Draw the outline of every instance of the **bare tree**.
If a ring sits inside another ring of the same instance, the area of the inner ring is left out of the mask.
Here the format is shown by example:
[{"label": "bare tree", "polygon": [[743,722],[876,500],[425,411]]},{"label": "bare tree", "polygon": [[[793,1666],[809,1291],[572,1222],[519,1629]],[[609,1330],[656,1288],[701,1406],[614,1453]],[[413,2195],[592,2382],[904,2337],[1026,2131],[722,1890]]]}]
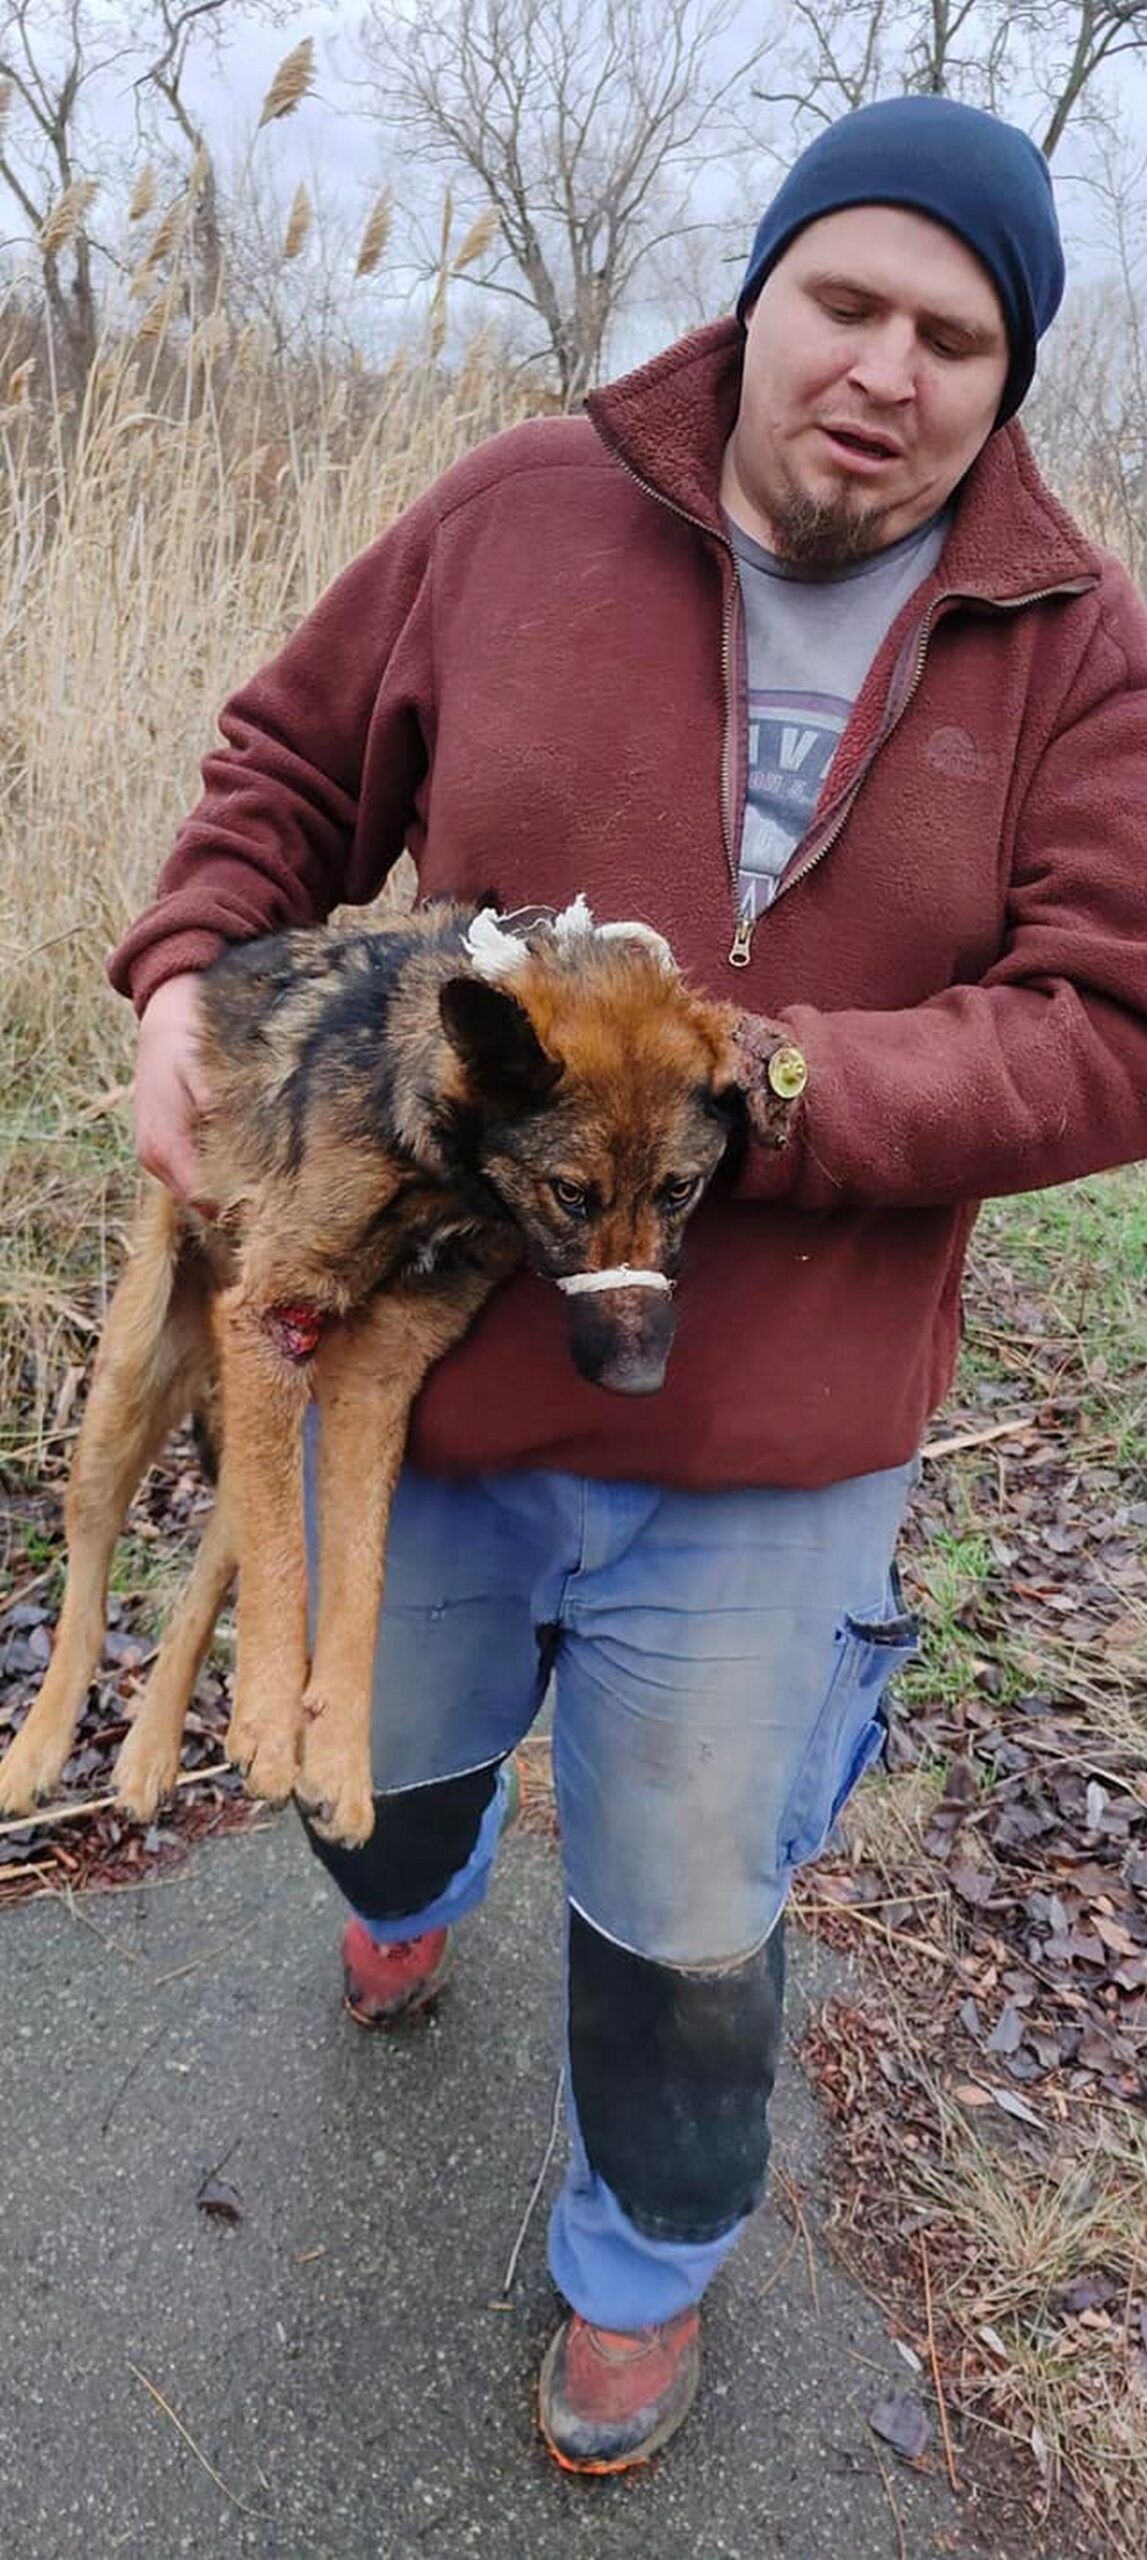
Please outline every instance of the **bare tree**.
[{"label": "bare tree", "polygon": [[69,388],[83,385],[96,345],[97,319],[89,213],[98,186],[95,172],[85,161],[76,134],[84,88],[123,52],[123,34],[106,15],[98,22],[82,0],[5,0],[0,9],[0,69],[5,111],[0,137],[0,180],[23,217],[35,245],[57,359]]},{"label": "bare tree", "polygon": [[[111,141],[107,113],[113,74],[118,119],[123,95],[134,91],[145,122],[147,101],[158,102],[164,121],[177,129],[179,158],[194,169],[192,231],[199,271],[199,297],[209,307],[218,293],[222,264],[222,218],[214,158],[203,125],[188,104],[186,76],[193,47],[211,46],[217,54],[239,17],[278,21],[292,15],[295,0],[243,0],[242,14],[237,0],[140,0],[116,10],[97,0],[0,0],[0,177],[39,272],[57,374],[67,391],[79,393],[91,368],[99,335],[101,284],[116,261],[112,244],[117,204],[123,195],[123,152]],[[102,237],[93,230],[93,211],[98,197]]]},{"label": "bare tree", "polygon": [[229,0],[155,0],[160,47],[138,84],[150,86],[161,99],[189,148],[199,179],[192,228],[194,245],[201,273],[203,306],[210,311],[219,300],[223,265],[223,244],[217,172],[202,118],[191,110],[185,86],[188,61],[196,38],[219,21],[229,7]]},{"label": "bare tree", "polygon": [[783,84],[758,90],[762,102],[790,109],[795,122],[827,123],[852,108],[897,90],[950,94],[999,112],[1017,112],[1017,101],[1047,157],[1052,155],[1070,124],[1086,115],[1094,104],[1099,76],[1120,56],[1147,56],[1147,0],[872,0],[858,8],[853,0],[791,0]]},{"label": "bare tree", "polygon": [[740,0],[426,0],[412,17],[388,0],[374,0],[365,38],[374,78],[375,113],[400,127],[419,156],[468,193],[472,210],[493,215],[493,248],[470,278],[539,319],[564,404],[575,404],[600,371],[609,334],[656,242],[697,219],[688,186],[712,137],[718,111],[745,83],[768,41],[759,39],[736,61],[729,58]]},{"label": "bare tree", "polygon": [[199,299],[205,311],[214,308],[221,296],[225,255],[226,215],[213,138],[206,119],[190,102],[188,71],[206,50],[220,71],[227,39],[237,22],[283,24],[299,13],[297,0],[212,0],[150,0],[140,28],[140,42],[154,52],[135,85],[142,102],[149,91],[159,98],[187,148],[197,178],[191,235],[199,273]]}]

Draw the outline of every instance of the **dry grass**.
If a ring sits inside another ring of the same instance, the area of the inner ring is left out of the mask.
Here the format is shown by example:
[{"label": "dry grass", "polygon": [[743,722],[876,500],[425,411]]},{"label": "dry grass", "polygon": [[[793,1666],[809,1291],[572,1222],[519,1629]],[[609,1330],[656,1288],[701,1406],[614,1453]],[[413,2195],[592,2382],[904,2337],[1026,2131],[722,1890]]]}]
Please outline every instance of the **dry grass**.
[{"label": "dry grass", "polygon": [[1086,2123],[1065,2122],[1024,2158],[1010,2141],[997,2145],[920,2061],[921,2099],[935,2111],[938,2159],[922,2147],[903,2160],[903,2194],[919,2198],[937,2287],[937,2308],[949,2331],[960,2412],[1001,2429],[1029,2453],[1048,2502],[1067,2482],[1087,2510],[1103,2519],[1114,2548],[1132,2559],[1147,2451],[1147,2363],[1138,2312],[1147,2246],[1142,2209],[1147,2187],[1147,2131],[1128,2111],[1088,2111]]},{"label": "dry grass", "polygon": [[[268,337],[250,329],[235,340],[221,312],[197,326],[156,320],[153,301],[136,337],[105,348],[79,414],[31,397],[28,365],[0,374],[0,1411],[6,1415],[0,1454],[37,1450],[77,1336],[76,1325],[116,1256],[130,1182],[126,1107],[101,1107],[130,1077],[133,1020],[104,982],[105,956],[148,896],[177,822],[197,797],[198,771],[222,699],[273,649],[336,573],[456,457],[529,405],[488,340],[478,339],[451,370],[431,361],[421,341],[372,376],[284,366]],[[158,302],[176,310],[178,273],[166,279]]]}]

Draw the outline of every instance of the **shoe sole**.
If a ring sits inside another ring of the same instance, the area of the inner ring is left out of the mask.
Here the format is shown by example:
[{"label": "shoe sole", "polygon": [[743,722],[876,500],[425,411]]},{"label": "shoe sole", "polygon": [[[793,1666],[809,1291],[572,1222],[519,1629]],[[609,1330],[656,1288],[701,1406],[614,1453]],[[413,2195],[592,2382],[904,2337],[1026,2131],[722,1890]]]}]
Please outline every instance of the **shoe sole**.
[{"label": "shoe sole", "polygon": [[556,2367],[562,2334],[560,2328],[544,2357],[539,2380],[538,2426],[548,2452],[561,2469],[568,2474],[587,2476],[610,2476],[645,2465],[670,2441],[684,2423],[693,2408],[700,2381],[700,2348],[695,2348],[691,2384],[685,2406],[666,2416],[637,2450],[613,2459],[590,2459],[571,2456],[556,2444],[546,2424],[543,2405],[544,2394]]}]

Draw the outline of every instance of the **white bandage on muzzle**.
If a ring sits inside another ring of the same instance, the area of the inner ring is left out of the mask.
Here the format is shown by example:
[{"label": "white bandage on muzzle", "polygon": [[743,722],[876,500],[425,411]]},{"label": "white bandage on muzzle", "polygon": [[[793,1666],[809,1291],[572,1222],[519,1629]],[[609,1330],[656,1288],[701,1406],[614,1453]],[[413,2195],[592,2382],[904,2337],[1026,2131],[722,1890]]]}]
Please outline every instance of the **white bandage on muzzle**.
[{"label": "white bandage on muzzle", "polygon": [[673,1282],[663,1273],[623,1265],[600,1271],[585,1271],[557,1278],[557,1287],[567,1294],[578,1295],[590,1292],[630,1288],[646,1288],[667,1294],[671,1292]]}]

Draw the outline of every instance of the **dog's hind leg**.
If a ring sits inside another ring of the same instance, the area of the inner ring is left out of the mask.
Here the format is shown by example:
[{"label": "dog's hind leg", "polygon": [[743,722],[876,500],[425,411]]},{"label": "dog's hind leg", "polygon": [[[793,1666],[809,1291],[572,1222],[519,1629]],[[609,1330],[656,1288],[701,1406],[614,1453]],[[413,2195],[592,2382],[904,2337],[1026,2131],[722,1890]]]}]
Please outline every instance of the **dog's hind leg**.
[{"label": "dog's hind leg", "polygon": [[116,1759],[112,1782],[127,1814],[140,1821],[151,1821],[159,1804],[175,1783],[186,1712],[197,1676],[209,1646],[221,1608],[235,1573],[236,1558],[224,1475],[214,1507],[206,1525],[190,1577],[178,1599],[164,1633],[159,1655],[132,1725]]},{"label": "dog's hind leg", "polygon": [[184,1285],[180,1273],[181,1233],[175,1204],[156,1187],[146,1195],[129,1261],[108,1312],[66,1498],[67,1570],[63,1605],[47,1679],[0,1767],[0,1812],[23,1813],[55,1792],[102,1649],[108,1580],[113,1553],[132,1494],[170,1429],[194,1399],[211,1352],[199,1283]]},{"label": "dog's hind leg", "polygon": [[387,1532],[394,1490],[403,1460],[411,1407],[429,1369],[464,1334],[501,1272],[468,1271],[452,1276],[448,1297],[386,1292],[330,1333],[319,1352],[316,1373],[319,1414],[319,1611],[314,1655],[304,1704],[298,1796],[321,1837],[347,1846],[364,1843],[373,1829],[370,1740],[373,1657],[384,1583]]},{"label": "dog's hind leg", "polygon": [[274,1803],[285,1801],[294,1787],[298,1761],[301,1708],[307,1665],[306,1567],[302,1483],[302,1424],[310,1393],[310,1358],[290,1358],[279,1345],[267,1299],[245,1286],[234,1288],[217,1302],[216,1320],[224,1423],[224,1467],[239,1573],[234,1700],[226,1747],[244,1776],[248,1792]]}]

